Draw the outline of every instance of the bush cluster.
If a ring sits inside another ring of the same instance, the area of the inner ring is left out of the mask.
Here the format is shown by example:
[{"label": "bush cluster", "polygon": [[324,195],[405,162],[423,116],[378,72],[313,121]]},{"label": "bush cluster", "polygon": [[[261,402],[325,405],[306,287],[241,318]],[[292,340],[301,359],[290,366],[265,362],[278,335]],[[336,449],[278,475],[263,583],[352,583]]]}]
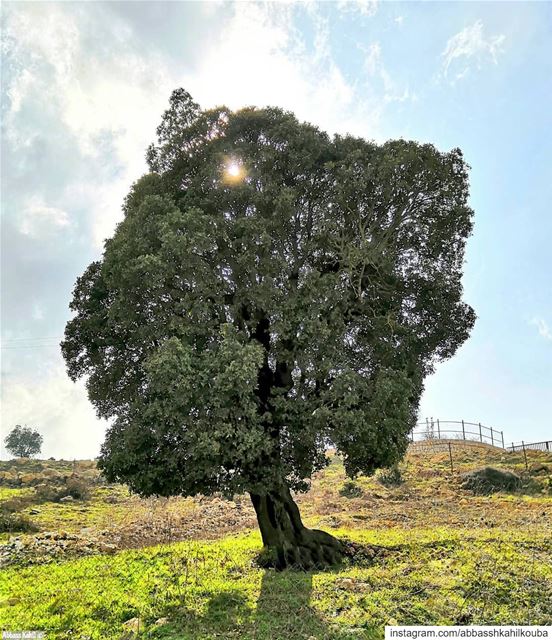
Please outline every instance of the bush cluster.
[{"label": "bush cluster", "polygon": [[90,491],[86,482],[81,479],[74,477],[69,478],[53,483],[41,483],[35,487],[36,496],[36,500],[42,502],[58,502],[64,497],[69,496],[78,500],[87,500],[90,496]]},{"label": "bush cluster", "polygon": [[510,471],[488,467],[464,473],[461,480],[461,486],[465,489],[471,490],[475,495],[486,495],[497,492],[503,491],[510,492],[522,489],[522,483],[521,478],[514,473]]},{"label": "bush cluster", "polygon": [[38,530],[36,526],[28,517],[14,512],[2,506],[0,509],[0,533],[9,533],[34,532]]},{"label": "bush cluster", "polygon": [[352,481],[346,481],[343,485],[339,491],[339,495],[343,497],[350,498],[360,497],[363,493],[362,489],[356,482]]},{"label": "bush cluster", "polygon": [[380,469],[377,474],[377,479],[383,486],[389,487],[398,486],[404,482],[402,476],[401,471],[398,465],[394,465],[384,469]]}]

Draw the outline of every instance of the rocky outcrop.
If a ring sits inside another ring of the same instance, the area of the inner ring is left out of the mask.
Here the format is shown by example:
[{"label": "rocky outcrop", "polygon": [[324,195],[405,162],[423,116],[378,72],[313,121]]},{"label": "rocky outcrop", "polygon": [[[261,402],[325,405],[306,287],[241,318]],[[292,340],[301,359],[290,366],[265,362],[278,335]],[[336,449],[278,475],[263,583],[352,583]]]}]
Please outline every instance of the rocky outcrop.
[{"label": "rocky outcrop", "polygon": [[0,567],[15,564],[19,565],[42,564],[63,559],[106,553],[113,553],[117,551],[117,546],[104,540],[102,534],[95,536],[90,535],[88,531],[84,530],[79,534],[64,532],[45,532],[34,535],[11,536],[7,543],[0,545]]}]

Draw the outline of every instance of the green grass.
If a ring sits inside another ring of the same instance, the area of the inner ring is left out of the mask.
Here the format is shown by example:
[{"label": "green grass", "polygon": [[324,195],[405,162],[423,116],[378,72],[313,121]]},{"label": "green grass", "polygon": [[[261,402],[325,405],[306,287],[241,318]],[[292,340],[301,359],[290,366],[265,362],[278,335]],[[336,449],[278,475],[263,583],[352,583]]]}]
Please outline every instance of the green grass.
[{"label": "green grass", "polygon": [[0,504],[4,502],[13,498],[17,498],[34,494],[34,490],[30,487],[18,488],[6,487],[0,486]]},{"label": "green grass", "polygon": [[[122,544],[141,548],[74,560],[58,558],[48,564],[11,566],[0,571],[0,630],[46,630],[48,640],[120,640],[130,637],[123,624],[131,618],[140,618],[140,638],[176,640],[354,640],[383,638],[385,624],[552,624],[552,455],[528,451],[529,464],[545,463],[549,471],[528,473],[523,456],[498,451],[455,451],[453,474],[447,454],[409,455],[401,465],[402,485],[385,487],[376,477],[357,477],[355,484],[361,491],[341,495],[347,481],[341,461],[336,457],[314,480],[310,492],[297,498],[306,523],[369,546],[375,553],[330,571],[308,573],[263,571],[253,562],[261,547],[259,536],[246,530],[253,525],[251,504],[245,499],[239,507],[216,501],[175,498],[169,501],[141,500],[121,486],[90,483],[91,499],[66,503],[35,502],[33,487],[0,488],[0,501],[23,497],[21,513],[29,516],[41,530],[78,532],[82,527],[115,536],[136,526],[142,538]],[[486,465],[513,470],[524,477],[523,490],[479,497],[461,488],[460,473]],[[15,464],[18,470],[42,472],[37,461]],[[74,468],[68,462],[42,461],[44,469]],[[178,525],[165,539],[156,527],[163,524]],[[85,461],[75,464],[77,471],[93,468]],[[174,543],[152,547],[144,546],[164,539]],[[173,542],[192,534],[194,541]],[[167,624],[155,625],[159,618],[168,618]],[[15,463],[3,463],[11,471]]]},{"label": "green grass", "polygon": [[[94,489],[90,500],[77,500],[68,503],[50,502],[43,502],[36,504],[31,504],[21,512],[29,514],[31,509],[36,509],[40,512],[32,517],[33,521],[43,530],[56,530],[62,522],[62,528],[69,531],[76,531],[83,527],[97,526],[101,527],[123,518],[128,509],[126,505],[108,504],[103,499],[104,492],[100,489]],[[124,491],[123,487],[117,487],[118,490]]]},{"label": "green grass", "polygon": [[[246,640],[337,639],[383,638],[385,624],[552,624],[552,541],[542,536],[499,531],[465,532],[444,528],[430,530],[338,531],[338,535],[377,547],[376,558],[325,572],[308,573],[264,571],[253,564],[261,545],[257,534],[247,534],[212,543],[187,542],[51,564],[4,570],[0,580],[0,628],[46,630],[48,639],[119,639],[124,632],[123,622],[135,617],[141,618],[143,638],[169,638],[175,640],[208,640],[216,638],[238,638]],[[167,616],[171,623],[155,627],[155,620]]]}]

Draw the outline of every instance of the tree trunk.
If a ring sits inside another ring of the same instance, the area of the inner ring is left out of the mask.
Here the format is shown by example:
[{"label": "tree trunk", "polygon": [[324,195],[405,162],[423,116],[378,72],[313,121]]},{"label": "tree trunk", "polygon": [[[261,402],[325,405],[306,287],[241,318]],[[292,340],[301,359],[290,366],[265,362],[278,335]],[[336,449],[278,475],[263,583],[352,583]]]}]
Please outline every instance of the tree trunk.
[{"label": "tree trunk", "polygon": [[343,552],[342,545],[338,539],[323,531],[308,529],[303,525],[297,505],[294,501],[286,484],[282,482],[279,487],[261,494],[250,493],[251,499],[255,510],[265,549],[272,560],[266,563],[279,569],[293,567],[302,569],[321,568],[336,564],[341,560]]}]

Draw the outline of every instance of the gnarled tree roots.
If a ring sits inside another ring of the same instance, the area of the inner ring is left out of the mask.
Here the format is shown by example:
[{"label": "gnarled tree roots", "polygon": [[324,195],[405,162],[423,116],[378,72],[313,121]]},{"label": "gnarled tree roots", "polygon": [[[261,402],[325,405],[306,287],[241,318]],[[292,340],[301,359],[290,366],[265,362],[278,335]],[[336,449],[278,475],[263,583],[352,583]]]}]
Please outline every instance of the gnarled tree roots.
[{"label": "gnarled tree roots", "polygon": [[340,562],[343,556],[344,548],[340,541],[326,532],[306,528],[301,521],[299,510],[286,485],[282,483],[278,488],[261,494],[250,494],[256,512],[264,546],[261,562],[264,566],[272,566],[280,570],[287,568],[308,569],[322,568],[334,565]]}]

